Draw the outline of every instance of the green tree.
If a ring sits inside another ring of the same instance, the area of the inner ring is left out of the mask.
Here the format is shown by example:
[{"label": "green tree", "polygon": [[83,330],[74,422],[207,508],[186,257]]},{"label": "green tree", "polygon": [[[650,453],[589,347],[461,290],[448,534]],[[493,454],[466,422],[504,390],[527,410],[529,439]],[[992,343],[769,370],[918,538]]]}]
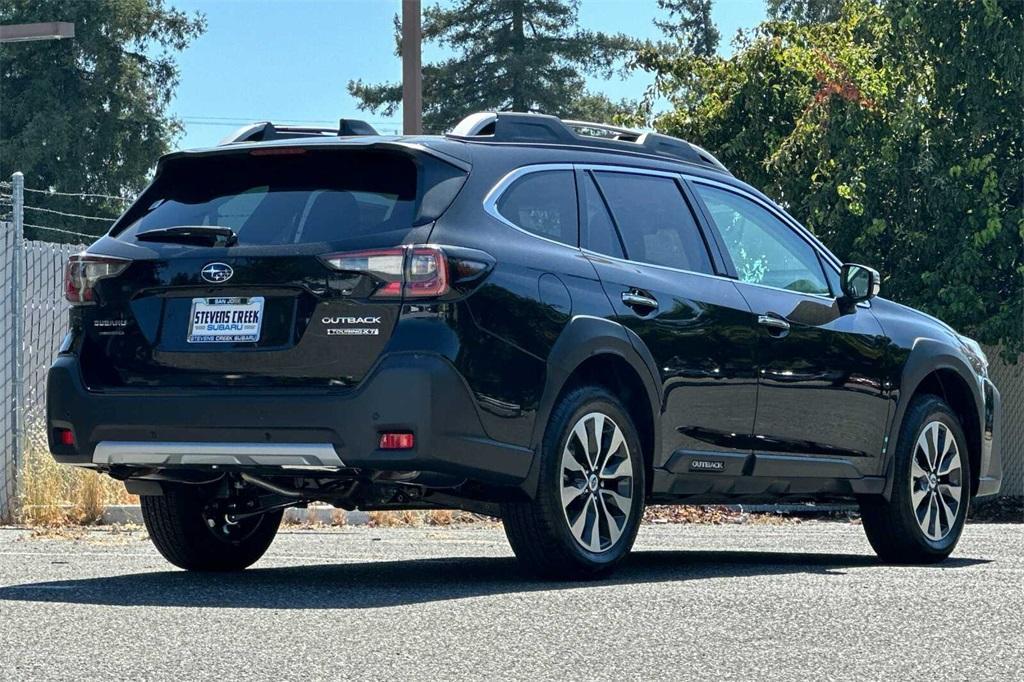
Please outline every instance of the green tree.
[{"label": "green tree", "polygon": [[767,14],[771,19],[793,21],[803,24],[824,23],[839,20],[844,0],[766,0]]},{"label": "green tree", "polygon": [[883,271],[883,295],[934,314],[984,343],[1002,343],[1009,355],[1023,348],[1024,279],[1024,160],[1020,117],[1024,107],[1024,4],[1014,0],[890,0],[883,4],[862,0],[849,0],[837,21],[827,23],[767,22],[745,37],[733,57],[695,59],[642,51],[637,61],[656,75],[655,95],[668,99],[672,109],[649,119],[657,129],[690,139],[714,152],[736,175],[774,196],[843,258],[873,265]]},{"label": "green tree", "polygon": [[711,56],[715,54],[720,41],[720,33],[713,21],[711,14],[712,0],[658,0],[659,9],[668,14],[669,19],[657,19],[653,22],[671,40],[681,48],[699,56]]},{"label": "green tree", "polygon": [[[130,197],[142,189],[157,157],[168,151],[170,143],[182,127],[166,111],[179,77],[173,52],[182,50],[205,30],[205,20],[165,6],[163,0],[5,0],[0,6],[0,24],[61,20],[75,22],[76,36],[69,40],[7,44],[0,47],[0,175],[5,182],[15,170],[24,172],[26,187]],[[25,203],[54,210],[87,215],[115,216],[124,208],[120,201],[28,194]],[[28,210],[25,222],[99,235],[110,226],[107,222],[67,218],[55,214]],[[29,236],[78,242],[83,238],[52,231],[29,230]]]},{"label": "green tree", "polygon": [[[460,0],[450,7],[432,6],[423,11],[423,39],[455,52],[453,56],[423,66],[423,121],[426,132],[439,132],[449,129],[468,113],[484,110],[534,111],[575,118],[596,113],[613,114],[629,109],[585,89],[584,74],[611,76],[618,65],[637,48],[638,42],[622,34],[611,35],[577,28],[578,0]],[[391,83],[372,85],[359,80],[348,83],[348,91],[360,101],[360,108],[391,116],[401,103],[401,84]],[[396,38],[400,37],[400,23],[396,16]]]}]

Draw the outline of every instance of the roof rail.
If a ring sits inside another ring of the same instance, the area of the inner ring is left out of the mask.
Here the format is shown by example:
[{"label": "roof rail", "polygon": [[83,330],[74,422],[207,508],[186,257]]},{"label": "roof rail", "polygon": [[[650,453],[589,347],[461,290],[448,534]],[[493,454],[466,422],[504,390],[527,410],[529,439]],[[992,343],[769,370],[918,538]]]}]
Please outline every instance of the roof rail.
[{"label": "roof rail", "polygon": [[271,122],[257,122],[240,128],[222,140],[219,144],[222,145],[245,142],[331,136],[353,136],[378,135],[377,131],[367,123],[361,120],[351,119],[341,119],[337,128],[297,126],[286,126],[276,125]]},{"label": "roof rail", "polygon": [[639,131],[601,123],[560,119],[549,115],[514,112],[479,112],[466,117],[456,125],[448,137],[459,139],[511,143],[548,143],[578,145],[642,153],[671,158],[714,168],[719,171],[729,173],[725,166],[709,152],[682,139],[656,133]]}]

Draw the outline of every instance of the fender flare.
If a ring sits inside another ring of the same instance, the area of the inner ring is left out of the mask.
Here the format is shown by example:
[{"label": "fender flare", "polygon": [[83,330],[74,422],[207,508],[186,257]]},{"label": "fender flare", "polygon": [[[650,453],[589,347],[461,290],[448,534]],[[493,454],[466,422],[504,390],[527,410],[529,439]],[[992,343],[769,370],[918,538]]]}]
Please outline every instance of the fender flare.
[{"label": "fender flare", "polygon": [[970,389],[972,401],[978,414],[979,424],[984,424],[984,416],[980,413],[984,402],[980,381],[961,351],[953,345],[934,339],[921,338],[916,340],[908,358],[904,364],[900,381],[899,394],[893,418],[888,428],[885,455],[885,460],[879,472],[885,475],[886,481],[883,494],[886,499],[890,498],[894,481],[895,450],[899,445],[898,440],[905,413],[914,394],[928,375],[938,370],[950,370],[956,373]]},{"label": "fender flare", "polygon": [[647,348],[636,334],[617,322],[594,316],[579,315],[573,317],[562,331],[548,355],[545,384],[537,410],[530,442],[535,455],[529,474],[521,486],[531,498],[535,496],[538,476],[541,446],[551,413],[557,400],[574,371],[591,357],[604,354],[617,356],[626,362],[639,376],[644,387],[654,423],[653,446],[656,453],[660,447],[660,434],[659,423],[662,406],[659,376],[657,365]]}]

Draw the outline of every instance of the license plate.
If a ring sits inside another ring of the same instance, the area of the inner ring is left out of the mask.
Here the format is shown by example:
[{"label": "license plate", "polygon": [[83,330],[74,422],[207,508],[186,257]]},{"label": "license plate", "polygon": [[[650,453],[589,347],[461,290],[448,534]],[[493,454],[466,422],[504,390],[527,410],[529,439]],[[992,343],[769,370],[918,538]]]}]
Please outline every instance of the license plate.
[{"label": "license plate", "polygon": [[187,341],[189,343],[231,343],[257,342],[260,337],[264,305],[264,297],[251,297],[245,298],[235,297],[233,298],[193,298]]}]

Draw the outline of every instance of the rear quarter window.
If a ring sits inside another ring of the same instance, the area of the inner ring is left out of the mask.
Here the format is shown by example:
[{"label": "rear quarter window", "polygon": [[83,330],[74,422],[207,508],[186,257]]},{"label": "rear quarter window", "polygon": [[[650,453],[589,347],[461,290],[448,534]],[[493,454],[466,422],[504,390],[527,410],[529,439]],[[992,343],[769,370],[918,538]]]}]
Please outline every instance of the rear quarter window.
[{"label": "rear quarter window", "polygon": [[496,210],[501,216],[514,225],[530,233],[574,247],[578,244],[578,212],[574,173],[569,170],[553,170],[529,173],[515,180],[502,194],[496,203]]}]

